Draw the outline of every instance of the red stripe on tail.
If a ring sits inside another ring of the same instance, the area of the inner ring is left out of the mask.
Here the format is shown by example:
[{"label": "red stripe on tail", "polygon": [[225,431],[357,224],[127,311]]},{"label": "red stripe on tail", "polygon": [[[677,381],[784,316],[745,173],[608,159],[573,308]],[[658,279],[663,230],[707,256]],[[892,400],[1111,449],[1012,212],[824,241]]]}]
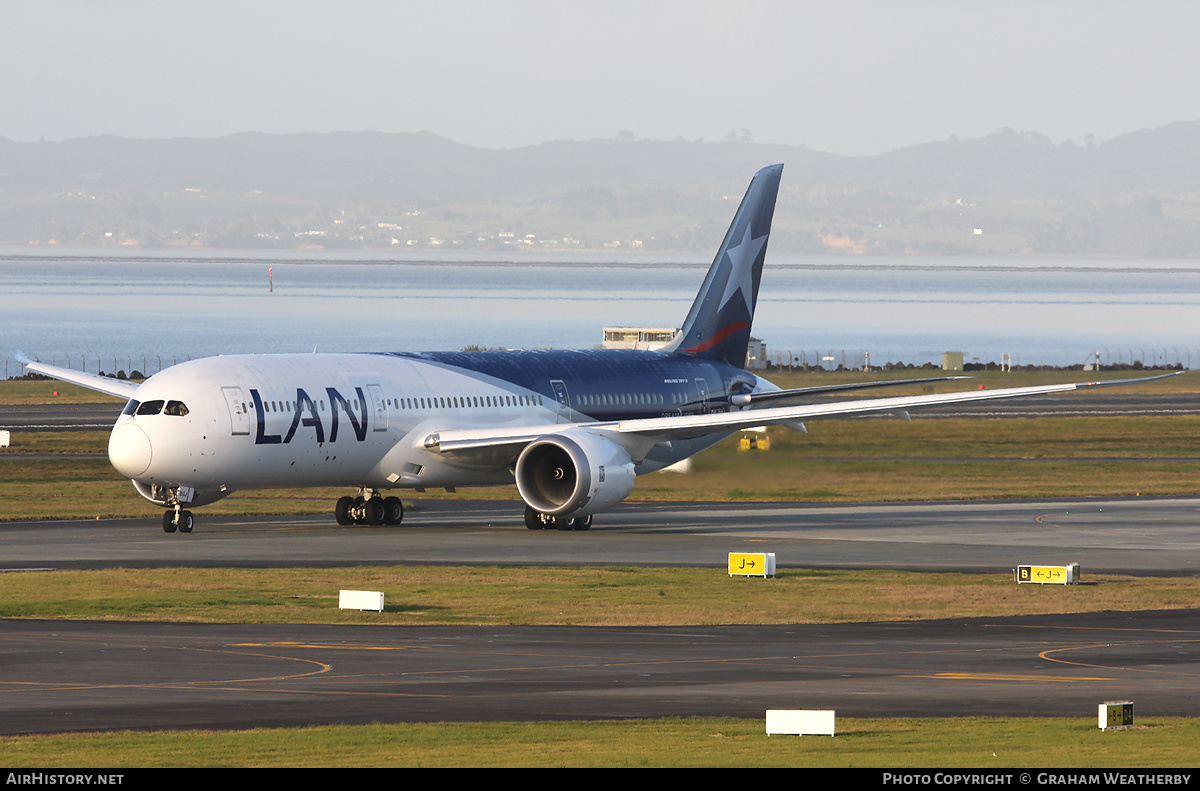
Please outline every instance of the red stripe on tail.
[{"label": "red stripe on tail", "polygon": [[725,328],[716,333],[712,338],[697,346],[683,350],[688,353],[700,353],[712,348],[718,344],[731,334],[744,328],[748,328],[752,325],[746,322],[739,322]]}]

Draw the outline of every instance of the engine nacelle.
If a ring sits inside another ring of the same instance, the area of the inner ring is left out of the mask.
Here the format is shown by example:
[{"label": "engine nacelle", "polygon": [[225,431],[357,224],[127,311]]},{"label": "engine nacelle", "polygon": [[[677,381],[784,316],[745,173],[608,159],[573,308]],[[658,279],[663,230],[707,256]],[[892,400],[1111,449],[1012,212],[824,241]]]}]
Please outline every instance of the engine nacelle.
[{"label": "engine nacelle", "polygon": [[528,445],[518,458],[515,473],[518,490],[526,503],[539,512],[553,516],[586,516],[600,512],[625,499],[632,490],[636,476],[634,463],[627,451],[605,438],[583,431],[568,431],[546,436]]}]

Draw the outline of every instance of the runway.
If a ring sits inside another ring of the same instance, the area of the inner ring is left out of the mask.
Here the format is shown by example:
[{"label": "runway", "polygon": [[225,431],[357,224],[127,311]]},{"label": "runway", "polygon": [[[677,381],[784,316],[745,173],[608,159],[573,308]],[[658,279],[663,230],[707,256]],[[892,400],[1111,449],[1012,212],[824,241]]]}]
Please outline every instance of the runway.
[{"label": "runway", "polygon": [[0,428],[33,431],[63,431],[110,430],[124,407],[124,402],[115,400],[94,403],[60,404],[0,405]]}]

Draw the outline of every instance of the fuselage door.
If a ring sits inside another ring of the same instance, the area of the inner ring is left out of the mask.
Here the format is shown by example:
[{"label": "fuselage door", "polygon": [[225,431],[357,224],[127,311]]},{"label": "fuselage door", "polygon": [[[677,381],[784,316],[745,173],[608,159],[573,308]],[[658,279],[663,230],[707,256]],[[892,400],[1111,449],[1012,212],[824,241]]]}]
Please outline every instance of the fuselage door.
[{"label": "fuselage door", "polygon": [[696,378],[694,382],[696,386],[698,394],[698,414],[708,414],[710,411],[709,394],[709,390],[707,382],[704,378]]},{"label": "fuselage door", "polygon": [[226,401],[231,421],[231,435],[248,435],[250,431],[250,421],[247,404],[242,389],[235,386],[226,386],[221,389]]},{"label": "fuselage door", "polygon": [[558,414],[557,419],[559,423],[566,423],[570,422],[570,404],[569,395],[564,381],[560,380],[551,380],[551,384],[558,407],[557,408]]},{"label": "fuselage door", "polygon": [[381,386],[374,384],[366,386],[372,403],[374,412],[374,431],[386,431],[388,428],[388,411],[386,402],[383,395]]}]

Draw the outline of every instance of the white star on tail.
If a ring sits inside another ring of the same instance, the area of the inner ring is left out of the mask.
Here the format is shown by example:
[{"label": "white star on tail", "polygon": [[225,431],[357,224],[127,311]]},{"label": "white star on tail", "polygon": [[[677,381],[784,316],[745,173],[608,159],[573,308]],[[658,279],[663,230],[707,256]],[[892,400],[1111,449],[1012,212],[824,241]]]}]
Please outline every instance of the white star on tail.
[{"label": "white star on tail", "polygon": [[740,289],[745,302],[748,315],[753,315],[753,264],[767,241],[769,235],[751,239],[751,223],[747,222],[743,237],[736,246],[728,248],[727,253],[732,266],[729,272],[726,286],[719,305],[719,310],[724,308],[735,292]]}]

